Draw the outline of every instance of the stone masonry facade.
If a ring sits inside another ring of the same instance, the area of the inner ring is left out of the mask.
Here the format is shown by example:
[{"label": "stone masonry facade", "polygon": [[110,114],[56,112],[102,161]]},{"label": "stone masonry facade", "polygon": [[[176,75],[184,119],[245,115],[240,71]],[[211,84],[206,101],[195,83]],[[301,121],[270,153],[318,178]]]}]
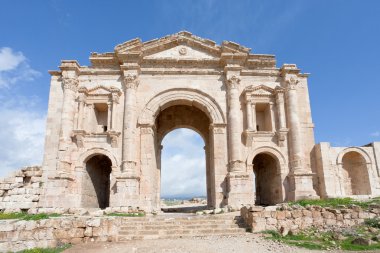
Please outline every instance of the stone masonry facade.
[{"label": "stone masonry facade", "polygon": [[77,208],[138,207],[148,212],[160,210],[161,143],[166,134],[177,128],[189,128],[200,134],[205,144],[207,196],[207,205],[211,208],[248,204],[269,205],[306,198],[351,197],[366,198],[380,195],[380,143],[374,143],[361,147],[331,147],[329,143],[315,144],[307,80],[308,74],[302,73],[295,64],[285,64],[278,69],[274,55],[253,54],[250,49],[230,41],[225,41],[218,45],[213,41],[201,38],[185,31],[146,42],[136,38],[116,46],[112,52],[90,54],[91,66],[80,66],[76,60],[63,60],[58,70],[50,71],[51,79],[44,155],[41,179],[43,183],[38,201],[31,201],[40,208]]}]

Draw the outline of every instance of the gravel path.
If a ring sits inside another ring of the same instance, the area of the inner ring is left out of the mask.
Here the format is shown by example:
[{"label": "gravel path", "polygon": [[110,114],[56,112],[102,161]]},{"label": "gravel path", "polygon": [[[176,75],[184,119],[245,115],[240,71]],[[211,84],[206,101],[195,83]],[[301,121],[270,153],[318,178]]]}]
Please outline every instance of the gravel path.
[{"label": "gravel path", "polygon": [[343,252],[341,251],[321,251],[311,250],[293,247],[268,240],[265,240],[261,235],[248,233],[242,236],[212,236],[191,238],[177,239],[143,240],[138,240],[120,243],[98,243],[78,244],[65,251],[65,253],[72,253],[77,252],[84,253],[88,252],[95,253],[107,252],[124,253],[229,253],[234,252],[238,253],[242,252],[269,253],[267,252],[292,253],[303,253],[310,252],[314,253],[327,252]]}]

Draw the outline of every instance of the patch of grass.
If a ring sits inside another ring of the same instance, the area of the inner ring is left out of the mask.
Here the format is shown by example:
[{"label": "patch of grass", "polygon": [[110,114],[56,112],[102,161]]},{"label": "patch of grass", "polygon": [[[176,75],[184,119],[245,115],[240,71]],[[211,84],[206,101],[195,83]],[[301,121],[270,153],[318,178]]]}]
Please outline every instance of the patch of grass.
[{"label": "patch of grass", "polygon": [[[352,232],[351,234],[357,234],[355,235],[348,235],[340,239],[340,240],[335,236],[337,232],[320,232],[316,229],[310,228],[312,229],[305,230],[295,235],[289,234],[285,236],[281,236],[281,234],[276,231],[271,230],[263,232],[271,236],[265,238],[277,241],[290,245],[294,246],[301,247],[313,250],[324,250],[339,249],[357,251],[361,251],[376,250],[380,249],[380,242],[376,241],[372,241],[372,244],[367,246],[354,244],[352,243],[355,238],[359,235],[363,238],[372,238],[378,236],[379,232],[371,232],[367,227],[371,225],[359,225],[351,228]],[[338,233],[338,234],[342,234],[342,231]],[[373,224],[372,221],[368,223]]]},{"label": "patch of grass", "polygon": [[19,253],[59,253],[71,247],[71,244],[64,244],[64,245],[53,248],[38,248],[28,249],[16,252]]},{"label": "patch of grass", "polygon": [[373,244],[366,246],[362,245],[352,244],[352,238],[348,238],[350,239],[345,240],[340,243],[340,248],[344,250],[357,251],[364,251],[380,249],[380,243]]},{"label": "patch of grass", "polygon": [[281,236],[277,231],[269,230],[270,231],[265,231],[266,234],[270,234],[272,236],[267,239],[270,239],[282,242],[289,245],[315,250],[324,250],[332,248],[335,244],[329,241],[330,240],[325,240],[325,238],[315,238],[317,237],[310,235],[312,234],[301,233],[294,235]]},{"label": "patch of grass", "polygon": [[48,219],[52,217],[60,217],[61,215],[56,213],[48,214],[43,213],[39,214],[31,214],[33,215],[29,214],[26,215],[21,219],[26,220],[35,220]]},{"label": "patch of grass", "polygon": [[363,208],[367,208],[372,204],[380,204],[380,198],[372,198],[374,199],[359,201],[361,200],[355,200],[351,198],[333,198],[329,199],[325,199],[305,200],[301,200],[288,203],[292,206],[293,205],[299,205],[304,206],[311,205],[325,207],[334,207],[334,208],[338,207],[342,205],[347,206],[351,205],[355,205],[359,206]]},{"label": "patch of grass", "polygon": [[21,212],[17,213],[0,213],[0,220],[8,219],[12,219],[31,220],[36,220],[47,219],[53,217],[58,217],[62,215],[54,213],[52,214],[47,214],[43,213],[37,214],[29,214]]},{"label": "patch of grass", "polygon": [[0,220],[11,219],[20,219],[24,217],[25,215],[25,213],[0,213]]},{"label": "patch of grass", "polygon": [[141,217],[145,216],[145,213],[110,213],[105,215],[110,216],[125,217]]},{"label": "patch of grass", "polygon": [[368,226],[375,228],[379,228],[380,230],[380,218],[367,218],[369,219],[365,219],[364,223]]}]

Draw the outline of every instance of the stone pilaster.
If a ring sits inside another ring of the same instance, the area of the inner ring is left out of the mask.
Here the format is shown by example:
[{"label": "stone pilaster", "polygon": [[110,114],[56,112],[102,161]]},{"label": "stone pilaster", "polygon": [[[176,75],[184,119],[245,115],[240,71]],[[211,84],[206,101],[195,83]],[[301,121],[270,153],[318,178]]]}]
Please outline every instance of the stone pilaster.
[{"label": "stone pilaster", "polygon": [[290,135],[290,166],[291,171],[288,178],[289,178],[291,189],[289,196],[290,200],[295,200],[309,198],[317,198],[316,192],[313,188],[313,174],[310,167],[307,167],[305,161],[304,149],[302,141],[302,135],[299,111],[298,108],[298,96],[297,87],[299,82],[298,75],[299,71],[295,65],[284,65],[282,68],[282,73],[286,86],[287,105]]}]

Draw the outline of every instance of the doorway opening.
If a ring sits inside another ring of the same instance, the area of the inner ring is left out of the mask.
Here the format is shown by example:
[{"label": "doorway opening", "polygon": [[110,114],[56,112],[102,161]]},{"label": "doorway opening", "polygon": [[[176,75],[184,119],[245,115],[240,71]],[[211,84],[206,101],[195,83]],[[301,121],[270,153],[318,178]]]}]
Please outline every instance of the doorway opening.
[{"label": "doorway opening", "polygon": [[260,153],[254,157],[253,162],[254,181],[255,201],[255,205],[272,205],[281,202],[281,179],[278,167],[278,161],[270,155],[265,153]]},{"label": "doorway opening", "polygon": [[83,196],[82,203],[84,207],[89,207],[105,209],[105,208],[109,207],[110,191],[110,178],[112,162],[107,156],[103,155],[95,155],[89,159],[86,163],[86,169],[84,174],[83,187]]}]

